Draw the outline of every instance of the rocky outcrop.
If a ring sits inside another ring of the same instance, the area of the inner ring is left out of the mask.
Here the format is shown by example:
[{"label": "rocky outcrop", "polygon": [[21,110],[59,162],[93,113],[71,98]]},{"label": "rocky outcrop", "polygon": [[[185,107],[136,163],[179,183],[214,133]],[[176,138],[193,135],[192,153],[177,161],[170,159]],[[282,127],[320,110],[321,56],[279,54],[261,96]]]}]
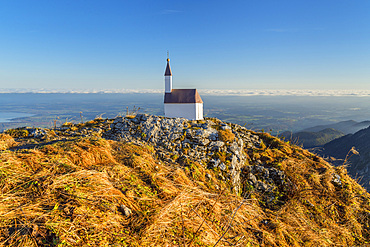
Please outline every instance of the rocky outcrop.
[{"label": "rocky outcrop", "polygon": [[273,168],[265,168],[263,162],[259,161],[254,164],[249,164],[247,161],[246,151],[260,148],[261,144],[261,138],[253,132],[241,126],[229,123],[225,123],[217,119],[213,119],[209,118],[202,121],[191,121],[181,118],[167,118],[143,114],[140,114],[133,118],[117,117],[111,125],[109,130],[102,134],[104,138],[120,141],[135,143],[141,145],[149,143],[154,146],[158,157],[167,162],[178,162],[185,165],[190,161],[199,163],[210,169],[220,170],[220,179],[231,181],[233,192],[240,193],[244,185],[241,181],[243,176],[247,176],[248,183],[261,192],[273,192],[274,188],[284,183],[285,179],[283,172]]}]

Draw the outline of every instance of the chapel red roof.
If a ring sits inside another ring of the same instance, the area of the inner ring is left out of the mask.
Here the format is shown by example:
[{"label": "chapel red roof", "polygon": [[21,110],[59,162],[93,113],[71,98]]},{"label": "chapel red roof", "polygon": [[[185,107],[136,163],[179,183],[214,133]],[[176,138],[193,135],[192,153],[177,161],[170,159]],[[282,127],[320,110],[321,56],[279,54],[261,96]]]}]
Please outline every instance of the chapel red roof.
[{"label": "chapel red roof", "polygon": [[172,89],[171,93],[165,93],[164,103],[203,103],[203,102],[199,94],[198,93],[197,89]]}]

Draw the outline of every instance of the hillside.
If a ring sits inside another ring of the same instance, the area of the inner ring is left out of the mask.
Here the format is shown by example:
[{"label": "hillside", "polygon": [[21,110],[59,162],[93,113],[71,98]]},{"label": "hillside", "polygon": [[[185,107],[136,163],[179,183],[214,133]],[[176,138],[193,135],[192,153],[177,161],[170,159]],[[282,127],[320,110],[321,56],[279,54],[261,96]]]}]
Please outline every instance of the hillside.
[{"label": "hillside", "polygon": [[256,133],[240,126],[209,118],[203,121],[191,121],[146,115],[108,120],[98,119],[82,124],[67,123],[55,129],[22,128],[9,130],[0,135],[0,245],[19,246],[314,246],[341,246],[366,245],[370,240],[370,195],[348,175],[344,167],[334,167],[314,154],[265,133]]},{"label": "hillside", "polygon": [[302,130],[304,132],[317,132],[321,131],[325,129],[334,129],[344,133],[345,134],[352,134],[362,129],[366,128],[370,126],[370,121],[365,121],[359,122],[352,120],[348,120],[346,121],[342,121],[337,123],[325,125],[321,125],[309,128]]},{"label": "hillside", "polygon": [[310,148],[322,146],[327,143],[337,138],[341,137],[345,134],[341,132],[331,128],[327,128],[316,132],[304,131],[295,133],[289,132],[291,131],[284,132],[278,136],[284,138],[284,140],[289,140],[297,145],[301,145],[305,148]]},{"label": "hillside", "polygon": [[[346,162],[348,166],[348,172],[354,177],[361,178],[361,184],[363,184],[365,188],[370,189],[370,173],[369,169],[370,163],[370,127],[357,132],[353,134],[349,134],[326,144],[321,152],[322,155],[330,156],[334,157],[343,163],[347,156],[349,162]],[[352,149],[353,146],[359,153],[358,155],[354,155],[348,152]]]}]

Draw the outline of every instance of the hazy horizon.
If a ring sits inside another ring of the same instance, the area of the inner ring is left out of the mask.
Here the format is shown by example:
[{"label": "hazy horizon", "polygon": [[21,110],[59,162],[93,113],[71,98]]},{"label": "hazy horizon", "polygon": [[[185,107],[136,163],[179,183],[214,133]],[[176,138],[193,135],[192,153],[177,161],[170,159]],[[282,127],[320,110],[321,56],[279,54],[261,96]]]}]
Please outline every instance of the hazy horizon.
[{"label": "hazy horizon", "polygon": [[[370,102],[368,96],[363,97],[357,96],[332,96],[260,95],[250,95],[246,96],[201,94],[204,104],[204,117],[215,117],[227,122],[231,122],[246,126],[254,130],[270,130],[275,133],[280,133],[287,130],[296,131],[318,125],[326,124],[349,120],[361,121],[370,120]],[[146,113],[156,115],[163,115],[163,93],[128,93],[124,94],[120,93],[2,93],[0,97],[0,113],[19,113],[32,114],[32,117],[20,116],[12,121],[5,123],[0,123],[0,130],[9,128],[25,126],[46,127],[52,127],[55,120],[60,124],[67,121],[80,122],[80,111],[85,121],[93,119],[98,116],[106,118],[113,118],[119,115],[125,115],[127,110],[131,111],[140,107],[139,113]]]},{"label": "hazy horizon", "polygon": [[[370,97],[370,90],[300,90],[294,89],[260,90],[234,90],[226,89],[228,90],[206,89],[198,89],[199,93],[203,95],[226,96],[327,96],[340,97],[344,96],[353,97]],[[59,93],[84,94],[111,94],[109,93],[116,94],[160,94],[164,94],[164,89],[36,89],[24,88],[12,89],[0,88],[0,94],[13,93]]]}]

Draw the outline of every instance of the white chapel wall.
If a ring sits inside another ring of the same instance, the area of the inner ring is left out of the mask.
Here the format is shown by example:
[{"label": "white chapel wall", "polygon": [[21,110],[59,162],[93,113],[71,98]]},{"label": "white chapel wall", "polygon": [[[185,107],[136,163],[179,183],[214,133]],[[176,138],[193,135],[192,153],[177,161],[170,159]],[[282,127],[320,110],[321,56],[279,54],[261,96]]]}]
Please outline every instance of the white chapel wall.
[{"label": "white chapel wall", "polygon": [[202,115],[200,119],[199,116],[199,103],[165,103],[164,106],[165,117],[169,117],[173,118],[178,117],[182,117],[191,120],[196,120],[203,119]]},{"label": "white chapel wall", "polygon": [[203,103],[196,103],[197,115],[197,120],[202,120],[203,118]]}]

